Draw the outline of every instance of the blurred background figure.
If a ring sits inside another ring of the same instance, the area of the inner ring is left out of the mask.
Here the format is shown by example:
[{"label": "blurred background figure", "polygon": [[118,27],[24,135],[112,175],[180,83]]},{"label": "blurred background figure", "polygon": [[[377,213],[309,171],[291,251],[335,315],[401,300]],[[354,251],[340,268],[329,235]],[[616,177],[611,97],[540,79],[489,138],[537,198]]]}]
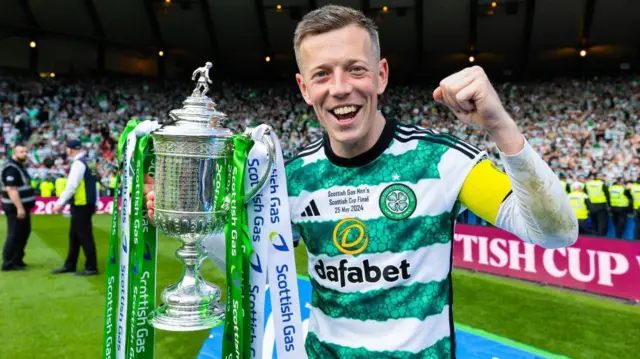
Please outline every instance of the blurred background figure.
[{"label": "blurred background figure", "polygon": [[42,181],[39,185],[40,195],[40,197],[47,198],[49,198],[53,196],[54,189],[55,189],[52,176],[50,175]]},{"label": "blurred background figure", "polygon": [[27,147],[20,142],[13,146],[11,157],[2,165],[1,176],[2,183],[1,194],[2,208],[5,213],[7,224],[7,235],[3,249],[2,271],[22,270],[28,267],[24,261],[25,249],[31,230],[31,219],[30,212],[35,204],[35,197],[29,174],[25,167],[28,161]]},{"label": "blurred background figure", "polygon": [[621,237],[625,228],[628,216],[633,213],[632,198],[629,188],[625,187],[624,177],[618,177],[613,185],[609,186],[608,190],[609,196],[609,204],[612,213],[616,237]]},{"label": "blurred background figure", "polygon": [[83,276],[98,274],[96,250],[92,227],[92,217],[96,210],[96,205],[99,200],[96,164],[89,160],[79,140],[70,140],[67,145],[67,155],[72,162],[65,188],[61,196],[57,199],[53,212],[61,212],[67,201],[71,206],[71,219],[69,237],[69,248],[67,257],[62,267],[52,271],[53,274],[76,272],[76,267],[81,247],[86,258],[85,270],[75,274]]},{"label": "blurred background figure", "polygon": [[55,192],[55,196],[59,198],[62,194],[66,185],[67,181],[67,177],[57,177],[54,182]]},{"label": "blurred background figure", "polygon": [[559,173],[558,175],[561,184],[565,190],[565,191],[568,195],[571,191],[570,185],[567,183],[565,174],[563,173]]},{"label": "blurred background figure", "polygon": [[638,177],[635,182],[630,184],[630,190],[632,198],[633,204],[633,209],[635,213],[635,221],[634,240],[640,240],[640,177]]},{"label": "blurred background figure", "polygon": [[579,234],[584,235],[592,233],[587,224],[591,210],[592,206],[588,196],[583,192],[584,184],[575,181],[572,185],[572,192],[568,195],[572,207],[575,213],[578,220],[579,228]]},{"label": "blurred background figure", "polygon": [[607,235],[609,218],[607,205],[609,192],[608,187],[603,180],[597,179],[597,175],[595,173],[591,173],[589,179],[586,183],[586,193],[592,206],[590,211],[592,227],[594,228],[595,235],[603,237]]}]

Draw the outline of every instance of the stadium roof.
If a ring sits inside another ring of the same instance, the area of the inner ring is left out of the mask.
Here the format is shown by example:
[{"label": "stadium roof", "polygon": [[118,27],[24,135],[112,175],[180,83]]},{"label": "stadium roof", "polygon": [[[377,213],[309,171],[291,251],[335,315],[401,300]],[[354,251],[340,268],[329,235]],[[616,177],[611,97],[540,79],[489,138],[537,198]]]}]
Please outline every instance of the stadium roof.
[{"label": "stadium roof", "polygon": [[[633,69],[640,66],[640,1],[630,0],[495,0],[495,7],[490,0],[344,0],[336,1],[314,0],[79,0],[3,0],[0,6],[0,66],[27,67],[30,60],[32,69],[64,73],[72,66],[75,71],[83,72],[102,67],[111,71],[154,75],[160,71],[169,76],[188,73],[210,59],[218,71],[234,76],[262,74],[292,76],[295,66],[292,45],[293,31],[298,20],[311,9],[330,3],[337,3],[362,9],[378,22],[383,56],[389,58],[392,76],[413,76],[417,73],[440,76],[468,65],[470,55],[489,72],[497,74],[518,74],[524,69],[533,74],[564,72],[577,69],[596,70],[618,70],[626,63]],[[38,59],[29,58],[28,42],[37,40]],[[580,58],[581,49],[587,50],[587,56]],[[164,55],[158,62],[160,50]]]}]

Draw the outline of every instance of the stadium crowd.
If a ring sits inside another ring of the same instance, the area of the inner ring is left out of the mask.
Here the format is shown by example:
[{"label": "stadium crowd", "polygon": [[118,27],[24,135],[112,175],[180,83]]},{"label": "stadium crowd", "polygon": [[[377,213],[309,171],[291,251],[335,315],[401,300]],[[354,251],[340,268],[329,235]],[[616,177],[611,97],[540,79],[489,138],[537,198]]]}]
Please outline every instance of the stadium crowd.
[{"label": "stadium crowd", "polygon": [[[145,119],[164,119],[169,110],[181,107],[184,99],[194,89],[191,82],[166,81],[159,83],[133,78],[27,78],[12,76],[0,78],[0,162],[4,161],[14,143],[26,142],[29,149],[29,169],[35,189],[41,191],[41,183],[46,183],[46,195],[57,178],[64,178],[68,165],[64,145],[68,139],[80,139],[90,158],[98,161],[98,171],[104,195],[109,195],[114,183],[115,154],[117,139],[128,120],[134,117]],[[592,174],[609,185],[619,182],[626,184],[640,181],[640,79],[636,77],[595,77],[588,79],[557,79],[547,82],[509,83],[494,84],[507,110],[519,124],[528,140],[558,174],[569,183],[585,182]],[[307,144],[321,136],[321,130],[310,107],[304,103],[295,85],[263,87],[221,83],[216,85],[209,94],[217,104],[217,109],[227,114],[230,120],[227,126],[236,131],[261,123],[267,123],[275,128],[282,141],[285,157],[290,157]],[[419,125],[452,134],[485,150],[499,164],[498,150],[485,134],[456,120],[453,114],[432,99],[433,87],[390,86],[381,97],[379,109],[387,117],[393,117],[404,123]]]}]

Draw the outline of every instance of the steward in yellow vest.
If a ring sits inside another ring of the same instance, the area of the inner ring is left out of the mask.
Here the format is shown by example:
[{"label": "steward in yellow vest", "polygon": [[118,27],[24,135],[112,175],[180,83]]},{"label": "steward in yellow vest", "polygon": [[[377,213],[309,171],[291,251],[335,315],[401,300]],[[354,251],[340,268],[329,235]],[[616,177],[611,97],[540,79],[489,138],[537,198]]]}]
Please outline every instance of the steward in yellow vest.
[{"label": "steward in yellow vest", "polygon": [[110,196],[114,196],[115,194],[116,180],[116,176],[110,173],[108,185],[109,189],[109,194]]},{"label": "steward in yellow vest", "polygon": [[31,184],[31,185],[36,195],[36,197],[38,197],[40,196],[40,192],[39,188],[40,180],[38,177],[38,174],[37,174],[30,180]]},{"label": "steward in yellow vest", "polygon": [[606,236],[608,229],[608,224],[609,220],[607,204],[609,200],[608,196],[609,196],[608,188],[604,181],[597,179],[595,174],[592,173],[586,183],[585,192],[588,196],[592,206],[590,216],[591,214],[592,227],[594,230],[596,235],[602,237]]},{"label": "steward in yellow vest", "polygon": [[589,217],[591,204],[589,198],[583,191],[584,184],[577,182],[572,185],[573,191],[568,195],[571,205],[578,220],[579,228],[579,234],[583,235],[586,234],[591,234],[591,230],[587,226],[587,221]]},{"label": "steward in yellow vest", "polygon": [[632,197],[633,204],[633,208],[635,211],[635,223],[634,240],[640,240],[640,178],[635,183],[631,183],[630,190]]},{"label": "steward in yellow vest", "polygon": [[92,231],[92,217],[96,210],[96,206],[99,196],[97,182],[97,166],[94,160],[89,158],[82,144],[78,139],[68,141],[66,150],[68,158],[72,160],[65,188],[53,207],[53,212],[60,213],[64,207],[69,202],[71,215],[69,246],[68,254],[63,266],[52,271],[53,274],[76,272],[78,257],[81,247],[86,257],[85,270],[75,274],[87,276],[98,274],[97,259],[95,241]]},{"label": "steward in yellow vest", "polygon": [[632,198],[631,191],[623,186],[624,180],[621,176],[615,183],[608,188],[609,196],[609,204],[613,218],[616,236],[618,238],[622,238],[626,224],[627,218],[632,211]]},{"label": "steward in yellow vest", "polygon": [[62,193],[63,192],[67,182],[67,179],[64,177],[60,177],[55,180],[55,193],[56,197],[60,197]]},{"label": "steward in yellow vest", "polygon": [[45,180],[41,182],[39,186],[40,192],[40,196],[44,198],[48,198],[52,196],[54,189],[54,185],[50,180],[46,179]]},{"label": "steward in yellow vest", "polygon": [[560,180],[560,182],[566,193],[569,194],[570,192],[570,187],[568,183],[566,181],[566,176],[562,173],[561,172],[558,176]]}]

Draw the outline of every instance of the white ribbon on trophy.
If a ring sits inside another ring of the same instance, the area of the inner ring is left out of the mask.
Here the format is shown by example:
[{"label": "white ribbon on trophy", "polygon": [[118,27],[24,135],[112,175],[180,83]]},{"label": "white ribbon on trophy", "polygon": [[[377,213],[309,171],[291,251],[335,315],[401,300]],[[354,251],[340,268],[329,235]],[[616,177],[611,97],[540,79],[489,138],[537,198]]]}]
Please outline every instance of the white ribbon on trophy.
[{"label": "white ribbon on trophy", "polygon": [[250,131],[254,144],[248,155],[245,177],[245,188],[247,192],[256,185],[261,174],[266,170],[268,158],[267,148],[261,141],[266,130],[270,130],[270,136],[275,146],[276,159],[267,184],[248,203],[247,213],[251,239],[254,252],[251,256],[250,289],[250,297],[252,302],[251,321],[252,334],[251,347],[252,358],[262,359],[264,332],[264,311],[266,284],[270,283],[271,289],[270,293],[277,354],[279,359],[297,359],[306,358],[302,328],[301,314],[294,251],[284,160],[280,142],[272,128],[266,125],[260,125]]},{"label": "white ribbon on trophy", "polygon": [[[248,226],[253,252],[250,258],[250,295],[251,351],[251,358],[262,359],[270,341],[265,343],[265,307],[267,283],[271,286],[270,296],[273,320],[268,323],[273,323],[277,355],[279,359],[306,359],[296,268],[284,160],[280,143],[272,128],[266,125],[259,125],[249,131],[254,144],[247,157],[247,164],[245,170],[245,194],[257,185],[267,168],[269,159],[267,146],[261,141],[267,129],[275,146],[276,157],[268,181],[258,193],[253,196],[247,205]],[[221,269],[225,270],[224,245],[224,236],[213,236],[203,240],[203,246],[208,257]]]}]

